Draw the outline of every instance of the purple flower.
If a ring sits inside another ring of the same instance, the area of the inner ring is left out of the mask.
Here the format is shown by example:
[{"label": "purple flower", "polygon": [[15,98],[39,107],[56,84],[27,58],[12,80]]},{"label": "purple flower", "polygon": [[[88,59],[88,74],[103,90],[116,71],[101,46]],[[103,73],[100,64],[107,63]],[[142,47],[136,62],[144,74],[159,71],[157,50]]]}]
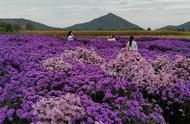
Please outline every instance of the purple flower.
[{"label": "purple flower", "polygon": [[16,111],[16,115],[21,118],[22,118],[22,114],[25,112],[21,109],[17,109]]},{"label": "purple flower", "polygon": [[4,124],[3,123],[6,118],[6,114],[4,112],[0,112],[0,124]]},{"label": "purple flower", "polygon": [[15,111],[15,109],[8,109],[7,111],[7,115],[8,117],[12,117]]},{"label": "purple flower", "polygon": [[[140,37],[134,39],[138,42],[139,51],[133,52],[124,48],[128,42],[128,38],[121,38],[116,42],[108,42],[104,39],[100,38],[77,38],[72,42],[68,42],[64,39],[58,37],[54,37],[42,35],[0,35],[0,113],[0,123],[6,123],[5,120],[15,122],[15,118],[23,119],[35,123],[49,119],[53,121],[61,119],[74,122],[75,121],[82,123],[99,123],[110,124],[112,123],[121,124],[127,121],[133,123],[166,123],[162,115],[170,115],[174,117],[179,111],[163,111],[167,106],[174,107],[182,107],[187,104],[190,98],[190,40],[186,39],[179,39]],[[189,115],[188,111],[184,108],[185,115]],[[72,95],[62,97],[67,93],[72,93]],[[175,119],[180,120],[187,117],[181,117]],[[169,113],[172,112],[174,115]]]},{"label": "purple flower", "polygon": [[3,92],[3,89],[4,88],[0,87],[0,96]]},{"label": "purple flower", "polygon": [[9,120],[10,121],[14,120],[13,119],[13,114],[15,113],[15,109],[9,109],[6,113]]},{"label": "purple flower", "polygon": [[23,106],[23,110],[26,111],[30,111],[32,107],[31,107],[33,103],[28,101],[29,102],[26,102]]}]

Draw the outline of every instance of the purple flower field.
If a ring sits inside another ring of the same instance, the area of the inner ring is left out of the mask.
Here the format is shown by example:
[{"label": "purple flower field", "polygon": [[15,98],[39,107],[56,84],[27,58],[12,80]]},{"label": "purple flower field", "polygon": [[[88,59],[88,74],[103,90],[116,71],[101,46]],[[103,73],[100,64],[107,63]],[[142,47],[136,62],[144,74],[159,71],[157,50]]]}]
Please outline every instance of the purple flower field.
[{"label": "purple flower field", "polygon": [[66,124],[144,124],[190,124],[190,40],[186,39],[166,39],[145,37],[135,38],[139,47],[139,52],[129,51],[125,48],[127,44],[128,38],[121,38],[116,42],[110,42],[105,39],[91,38],[79,38],[69,42],[58,37],[54,37],[38,35],[0,35],[0,124]]}]

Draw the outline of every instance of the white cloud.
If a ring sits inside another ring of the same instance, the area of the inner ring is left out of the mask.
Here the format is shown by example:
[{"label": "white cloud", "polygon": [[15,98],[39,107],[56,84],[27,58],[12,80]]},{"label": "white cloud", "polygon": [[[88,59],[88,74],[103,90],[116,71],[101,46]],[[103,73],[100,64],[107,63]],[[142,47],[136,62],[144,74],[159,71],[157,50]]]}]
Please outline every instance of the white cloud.
[{"label": "white cloud", "polygon": [[73,0],[13,0],[0,0],[0,17],[21,17],[30,19],[44,23],[53,26],[64,27],[72,25],[78,23],[85,22],[106,14],[109,12],[112,12],[136,24],[145,28],[149,27],[154,28],[158,28],[166,25],[175,24],[180,24],[187,21],[190,21],[190,14],[188,13],[190,10],[190,0],[79,0],[81,1]]},{"label": "white cloud", "polygon": [[179,10],[190,9],[190,3],[186,4],[176,4],[169,6],[168,6],[163,9],[169,9],[174,10],[178,9],[177,10],[181,9]]}]

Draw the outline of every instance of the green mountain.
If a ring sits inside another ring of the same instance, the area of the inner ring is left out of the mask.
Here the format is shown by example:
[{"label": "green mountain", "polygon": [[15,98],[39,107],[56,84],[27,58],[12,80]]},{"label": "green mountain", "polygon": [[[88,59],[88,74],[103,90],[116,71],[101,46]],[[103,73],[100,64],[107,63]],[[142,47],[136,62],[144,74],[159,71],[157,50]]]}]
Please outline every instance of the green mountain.
[{"label": "green mountain", "polygon": [[42,30],[53,29],[53,27],[48,26],[44,24],[40,23],[25,19],[21,18],[17,19],[13,18],[14,19],[0,18],[0,23],[8,23],[14,25],[19,25],[22,29],[26,29],[27,25],[31,25],[34,31],[35,30]]},{"label": "green mountain", "polygon": [[162,30],[177,30],[186,31],[190,31],[190,20],[189,22],[176,26],[172,25],[163,27],[164,28],[159,28]]},{"label": "green mountain", "polygon": [[111,13],[107,14],[107,15],[94,19],[91,21],[84,23],[74,25],[70,27],[65,28],[65,29],[70,30],[77,30],[75,29],[82,30],[126,30],[124,29],[129,30],[133,29],[136,30],[142,30],[144,29],[140,27],[120,17]]}]

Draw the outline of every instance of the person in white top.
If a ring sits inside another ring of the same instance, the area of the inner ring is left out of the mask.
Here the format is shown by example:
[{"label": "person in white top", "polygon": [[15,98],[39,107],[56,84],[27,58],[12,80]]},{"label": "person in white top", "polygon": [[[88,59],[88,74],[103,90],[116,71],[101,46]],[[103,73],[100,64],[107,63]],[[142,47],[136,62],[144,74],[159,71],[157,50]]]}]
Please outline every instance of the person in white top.
[{"label": "person in white top", "polygon": [[138,50],[138,46],[136,42],[135,40],[134,42],[134,36],[130,36],[129,40],[127,44],[128,51],[129,50],[134,50],[134,51]]},{"label": "person in white top", "polygon": [[67,37],[68,42],[69,41],[73,41],[74,40],[74,36],[72,32],[73,31],[69,31]]},{"label": "person in white top", "polygon": [[109,39],[108,37],[108,41],[116,41],[116,39],[114,35],[112,35]]}]

